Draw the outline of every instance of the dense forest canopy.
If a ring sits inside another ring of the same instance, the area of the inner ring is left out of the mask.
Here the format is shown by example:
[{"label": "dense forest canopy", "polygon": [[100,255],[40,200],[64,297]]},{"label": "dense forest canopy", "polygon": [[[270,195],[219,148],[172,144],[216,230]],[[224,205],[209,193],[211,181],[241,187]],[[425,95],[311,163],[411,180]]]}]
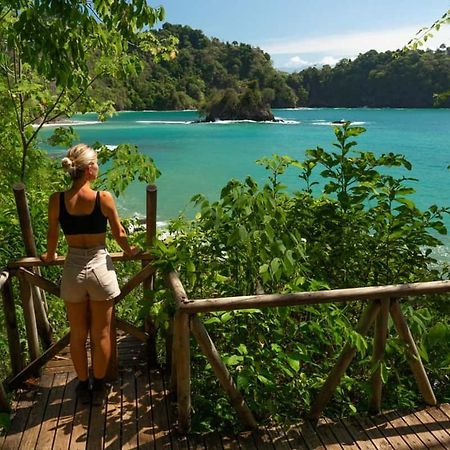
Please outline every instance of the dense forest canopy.
[{"label": "dense forest canopy", "polygon": [[285,73],[274,68],[269,55],[262,50],[244,43],[232,42],[223,42],[215,38],[210,39],[201,31],[185,26],[165,23],[159,33],[161,39],[171,34],[179,39],[178,54],[176,58],[155,63],[148,57],[145,62],[144,69],[138,76],[131,77],[125,83],[104,79],[96,86],[97,95],[114,101],[117,109],[154,109],[158,110],[198,108],[221,92],[227,91],[229,97],[233,89],[238,95],[252,83],[256,83],[262,99],[273,108],[286,107],[364,107],[450,107],[449,97],[440,95],[450,90],[450,49],[442,45],[437,51],[412,49],[399,52],[388,51],[380,53],[374,50],[359,55],[355,60],[343,59],[336,66],[310,67],[295,73]]}]

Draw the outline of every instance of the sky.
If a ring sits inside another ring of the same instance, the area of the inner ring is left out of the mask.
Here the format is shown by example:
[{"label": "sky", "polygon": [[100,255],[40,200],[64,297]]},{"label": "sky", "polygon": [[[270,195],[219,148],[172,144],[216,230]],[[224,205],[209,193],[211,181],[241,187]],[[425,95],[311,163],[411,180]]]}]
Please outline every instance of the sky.
[{"label": "sky", "polygon": [[[188,25],[193,28],[202,30],[209,38],[216,37],[222,41],[241,42],[260,48],[270,54],[275,68],[287,71],[300,70],[308,66],[329,64],[332,66],[343,58],[353,58],[372,49],[379,51],[394,50],[401,48],[409,42],[421,28],[430,26],[450,8],[450,0],[334,0],[163,0],[159,1],[150,0],[151,6],[163,6],[166,12],[166,21],[175,24]],[[450,24],[446,24],[423,48],[435,49],[443,43],[450,47]]]}]

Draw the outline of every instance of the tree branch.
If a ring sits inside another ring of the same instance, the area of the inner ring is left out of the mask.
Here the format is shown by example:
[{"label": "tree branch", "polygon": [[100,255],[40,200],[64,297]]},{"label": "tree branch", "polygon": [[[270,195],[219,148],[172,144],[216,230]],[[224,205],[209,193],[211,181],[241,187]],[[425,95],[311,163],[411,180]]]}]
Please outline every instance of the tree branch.
[{"label": "tree branch", "polygon": [[[50,114],[56,107],[65,91],[66,87],[65,85],[50,109],[46,112],[41,123],[37,126],[32,135],[28,141],[28,146],[36,136],[41,129],[44,124],[52,121],[54,118],[48,119],[50,118],[48,118]],[[61,112],[60,114],[55,116],[55,118],[62,114]]]}]

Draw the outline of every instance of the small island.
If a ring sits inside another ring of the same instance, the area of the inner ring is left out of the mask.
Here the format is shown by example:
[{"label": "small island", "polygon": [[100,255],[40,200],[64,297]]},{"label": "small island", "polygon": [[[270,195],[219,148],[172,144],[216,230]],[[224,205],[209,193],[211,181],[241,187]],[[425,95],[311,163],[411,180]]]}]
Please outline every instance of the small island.
[{"label": "small island", "polygon": [[265,101],[256,82],[252,82],[240,91],[230,88],[215,92],[204,104],[200,109],[200,113],[203,118],[200,122],[213,122],[219,120],[233,120],[268,121],[276,121],[276,120],[270,108],[269,102]]}]

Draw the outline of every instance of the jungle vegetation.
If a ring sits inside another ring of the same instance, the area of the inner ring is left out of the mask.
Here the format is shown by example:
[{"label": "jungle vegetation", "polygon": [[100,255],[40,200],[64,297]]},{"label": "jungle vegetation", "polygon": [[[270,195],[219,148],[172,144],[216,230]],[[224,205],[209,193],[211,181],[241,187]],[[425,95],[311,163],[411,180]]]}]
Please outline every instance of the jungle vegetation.
[{"label": "jungle vegetation", "polygon": [[119,82],[104,78],[96,83],[95,92],[98,97],[112,101],[117,109],[140,110],[144,109],[167,110],[195,108],[209,111],[209,103],[218,104],[218,98],[239,96],[251,85],[256,85],[259,97],[272,108],[301,107],[416,107],[450,106],[448,97],[441,95],[450,89],[450,49],[443,45],[436,51],[409,48],[402,51],[379,52],[372,50],[360,55],[355,60],[343,59],[335,66],[310,67],[298,72],[288,73],[275,69],[269,55],[260,49],[244,43],[232,42],[222,42],[216,38],[209,38],[200,30],[193,29],[188,26],[166,24],[156,34],[162,38],[172,35],[178,38],[177,57],[156,63],[149,56],[145,57],[144,68],[140,74]]},{"label": "jungle vegetation", "polygon": [[[443,92],[449,85],[439,68],[450,64],[447,48],[432,52],[413,50],[397,56],[370,52],[352,62],[344,61],[335,68],[309,69],[294,75],[273,70],[268,55],[245,44],[222,43],[188,27],[167,25],[159,32],[148,32],[163,15],[163,10],[149,8],[145,2],[118,0],[112,12],[107,1],[68,1],[61,5],[57,15],[48,2],[8,1],[0,3],[0,265],[25,254],[10,186],[17,181],[25,182],[38,251],[45,251],[48,193],[63,189],[67,182],[55,162],[45,151],[38,131],[45,123],[81,111],[96,111],[104,118],[112,108],[194,108],[224,88],[240,93],[252,85],[272,107],[314,104],[333,94],[338,102],[341,90],[329,90],[332,82],[345,92],[345,79],[357,87],[359,79],[387,83],[392,80],[392,97],[385,96],[385,101],[398,102],[407,97],[393,95],[396,82],[409,89],[408,77],[424,75],[416,80],[428,88],[426,95],[415,85],[422,106],[433,105],[433,94]],[[271,155],[258,161],[267,169],[267,181],[259,185],[254,179],[231,180],[224,186],[217,201],[209,202],[200,194],[193,199],[200,211],[193,220],[182,216],[170,221],[168,238],[157,240],[148,250],[155,254],[159,270],[178,270],[190,298],[251,294],[261,289],[267,292],[290,292],[444,279],[449,279],[449,267],[433,258],[433,249],[440,244],[439,235],[446,233],[443,218],[450,210],[437,204],[420,211],[411,199],[415,183],[407,174],[412,165],[400,154],[377,155],[358,150],[357,138],[366,130],[347,123],[334,128],[334,147],[305,149],[305,159],[297,161],[286,155]],[[346,341],[355,344],[359,357],[345,376],[327,413],[337,416],[364,411],[369,389],[372,336],[365,338],[352,330],[362,305],[330,305],[210,314],[202,318],[244,396],[261,422],[286,422],[299,419],[307,410]],[[439,401],[450,401],[450,310],[447,295],[405,301],[403,307]],[[219,389],[208,364],[193,345],[194,428],[198,430],[238,426],[230,405]],[[134,178],[152,183],[160,173],[151,160],[144,158],[133,145],[123,144],[111,153],[99,143],[87,143],[99,148],[103,174],[98,186],[119,195]],[[386,407],[411,407],[421,402],[405,360],[405,351],[389,324],[390,338],[382,368]],[[163,339],[174,304],[159,276],[151,305],[141,303],[139,297],[126,298],[117,313],[138,325],[151,313]],[[59,299],[49,298],[49,313],[55,337],[68,330],[63,305]],[[78,139],[71,127],[58,128],[46,144],[70,145]],[[0,377],[9,374],[7,336],[0,332]],[[298,172],[298,190],[288,193],[283,184],[283,175],[288,168]],[[122,281],[138,267],[131,262],[117,268]],[[48,267],[45,274],[57,281],[58,269]],[[344,97],[356,104],[364,94],[357,89],[358,95]],[[136,232],[131,238],[144,247],[143,236]],[[20,329],[24,328],[20,305],[16,305]],[[66,251],[61,238],[59,253]],[[166,356],[161,344],[160,357]]]}]

